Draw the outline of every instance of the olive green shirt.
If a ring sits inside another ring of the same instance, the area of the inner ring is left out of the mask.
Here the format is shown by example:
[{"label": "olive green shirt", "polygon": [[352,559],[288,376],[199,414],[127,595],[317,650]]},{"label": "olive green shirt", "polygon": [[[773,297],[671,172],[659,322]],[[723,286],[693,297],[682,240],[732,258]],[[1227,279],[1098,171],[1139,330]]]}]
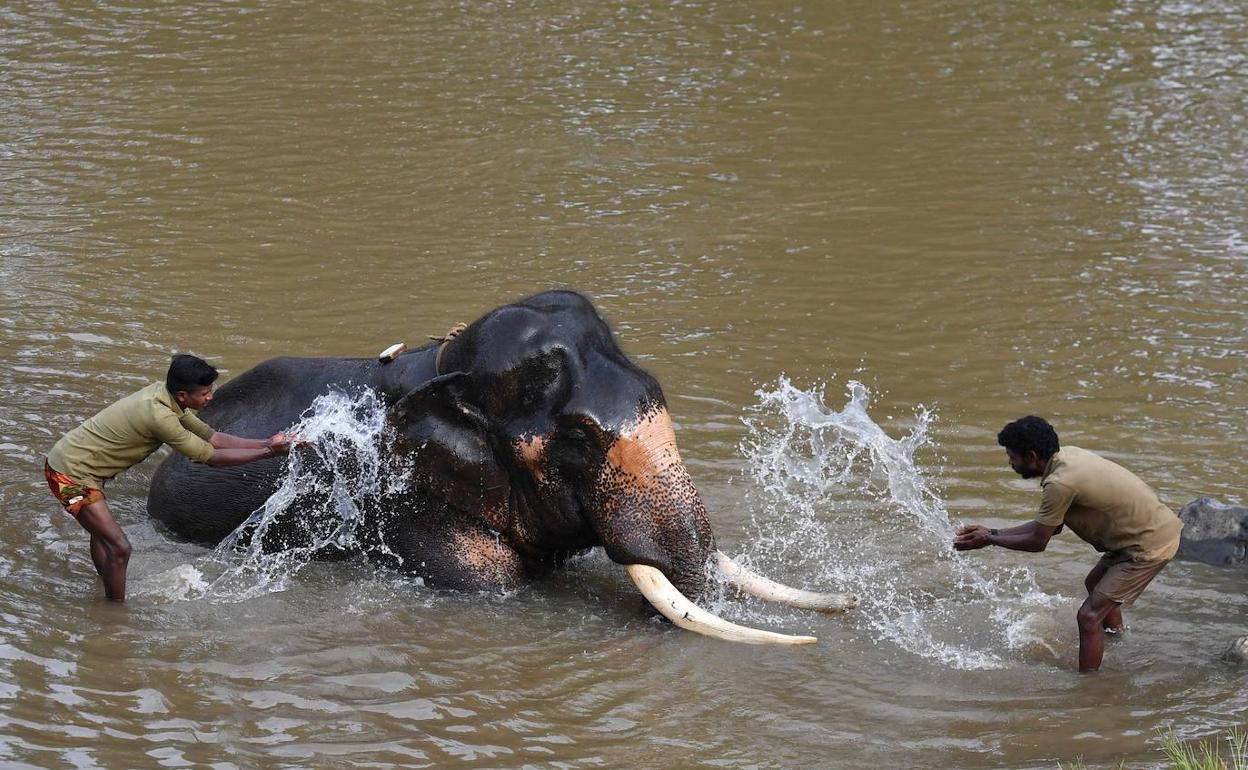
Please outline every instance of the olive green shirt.
[{"label": "olive green shirt", "polygon": [[104,482],[145,459],[164,443],[194,461],[205,462],[213,455],[214,447],[208,442],[215,430],[195,416],[194,410],[184,410],[168,391],[164,382],[156,382],[110,405],[57,441],[47,456],[48,464],[54,469],[87,486],[101,488]]},{"label": "olive green shirt", "polygon": [[1176,541],[1183,527],[1182,521],[1164,504],[1147,484],[1125,468],[1092,452],[1067,445],[1052,456],[1041,480],[1042,490],[1041,504],[1035,519],[1038,523],[1050,526],[1065,525],[1098,550],[1116,555],[1148,558],[1150,554],[1161,551]]}]

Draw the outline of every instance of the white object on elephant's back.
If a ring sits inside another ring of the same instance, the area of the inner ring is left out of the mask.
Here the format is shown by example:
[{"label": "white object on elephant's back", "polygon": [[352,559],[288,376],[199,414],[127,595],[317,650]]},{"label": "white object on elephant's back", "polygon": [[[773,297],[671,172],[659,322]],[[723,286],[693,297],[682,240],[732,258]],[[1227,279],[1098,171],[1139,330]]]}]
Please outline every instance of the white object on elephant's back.
[{"label": "white object on elephant's back", "polygon": [[379,362],[383,363],[388,363],[392,361],[408,348],[404,342],[399,342],[388,347],[378,355]]},{"label": "white object on elephant's back", "polygon": [[648,601],[671,622],[681,628],[714,638],[737,643],[794,645],[813,644],[818,640],[811,636],[793,636],[741,626],[722,619],[699,607],[679,592],[660,570],[647,565],[633,564],[624,566],[628,574]]},{"label": "white object on elephant's back", "polygon": [[842,612],[857,606],[857,597],[849,594],[820,593],[786,586],[738,565],[730,557],[717,550],[716,557],[718,566],[727,581],[743,592],[764,600],[771,601],[797,608],[825,612]]}]

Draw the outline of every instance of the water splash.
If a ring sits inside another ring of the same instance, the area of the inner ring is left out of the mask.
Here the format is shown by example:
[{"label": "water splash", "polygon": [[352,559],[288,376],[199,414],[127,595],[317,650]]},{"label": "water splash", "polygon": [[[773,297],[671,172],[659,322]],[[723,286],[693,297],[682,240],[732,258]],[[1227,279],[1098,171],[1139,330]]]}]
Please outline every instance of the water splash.
[{"label": "water splash", "polygon": [[914,413],[913,428],[901,438],[892,438],[869,416],[870,390],[856,380],[847,384],[848,401],[840,411],[826,407],[823,385],[804,391],[782,377],[774,388],[758,390],[760,402],[746,422],[749,432],[742,448],[763,497],[761,512],[753,517],[750,552],[743,558],[812,574],[817,582],[857,593],[862,600],[856,616],[878,640],[890,641],[907,651],[961,669],[991,669],[1010,665],[1001,650],[1026,651],[1037,644],[1037,618],[1061,600],[1041,592],[1027,568],[993,568],[984,559],[955,553],[951,545],[955,530],[939,490],[916,460],[916,453],[930,446],[928,431],[936,415],[921,406]]},{"label": "water splash", "polygon": [[209,586],[200,570],[193,564],[180,564],[170,569],[147,577],[136,583],[130,594],[132,598],[143,598],[157,602],[172,602],[185,601],[200,597],[208,590]]},{"label": "water splash", "polygon": [[321,554],[354,554],[365,542],[401,563],[401,559],[362,529],[366,522],[365,507],[385,494],[397,491],[405,476],[392,460],[391,440],[383,404],[372,390],[362,389],[354,394],[334,390],[317,398],[289,431],[308,444],[289,455],[279,487],[268,500],[200,562],[204,573],[219,573],[195,592],[196,597],[231,603],[285,590],[294,576]]}]

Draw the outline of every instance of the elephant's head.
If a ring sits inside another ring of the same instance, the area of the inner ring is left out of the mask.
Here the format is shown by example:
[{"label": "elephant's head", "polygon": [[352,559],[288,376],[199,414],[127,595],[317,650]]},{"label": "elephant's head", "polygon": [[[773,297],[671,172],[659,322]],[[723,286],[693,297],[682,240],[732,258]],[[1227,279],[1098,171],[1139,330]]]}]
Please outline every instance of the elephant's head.
[{"label": "elephant's head", "polygon": [[[678,452],[673,425],[659,383],[624,356],[607,325],[583,296],[568,292],[552,292],[498,309],[473,324],[446,346],[441,359],[442,375],[400,399],[391,410],[400,450],[412,459],[415,476],[440,512],[423,520],[451,528],[482,527],[495,538],[490,555],[527,570],[574,550],[601,545],[612,560],[627,566],[630,575],[658,610],[679,624],[718,627],[746,642],[780,636],[736,627],[703,613],[692,602],[705,593],[709,566],[718,555],[704,504]],[[734,565],[720,557],[722,570],[744,584]]]}]

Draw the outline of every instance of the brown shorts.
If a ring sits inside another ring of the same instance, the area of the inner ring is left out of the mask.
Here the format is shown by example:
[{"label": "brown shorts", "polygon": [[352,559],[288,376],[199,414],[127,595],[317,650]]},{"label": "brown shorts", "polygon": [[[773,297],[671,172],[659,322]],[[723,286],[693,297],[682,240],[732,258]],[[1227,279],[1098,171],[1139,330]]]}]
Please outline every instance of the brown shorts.
[{"label": "brown shorts", "polygon": [[1105,598],[1123,605],[1130,605],[1138,598],[1149,584],[1172,559],[1178,548],[1179,541],[1177,537],[1172,545],[1147,554],[1140,554],[1136,556],[1104,555],[1097,566],[1104,566],[1107,570],[1092,590]]},{"label": "brown shorts", "polygon": [[51,468],[45,459],[45,475],[49,488],[52,493],[64,507],[67,512],[76,517],[80,514],[83,507],[104,499],[102,490],[84,485],[61,473]]}]

